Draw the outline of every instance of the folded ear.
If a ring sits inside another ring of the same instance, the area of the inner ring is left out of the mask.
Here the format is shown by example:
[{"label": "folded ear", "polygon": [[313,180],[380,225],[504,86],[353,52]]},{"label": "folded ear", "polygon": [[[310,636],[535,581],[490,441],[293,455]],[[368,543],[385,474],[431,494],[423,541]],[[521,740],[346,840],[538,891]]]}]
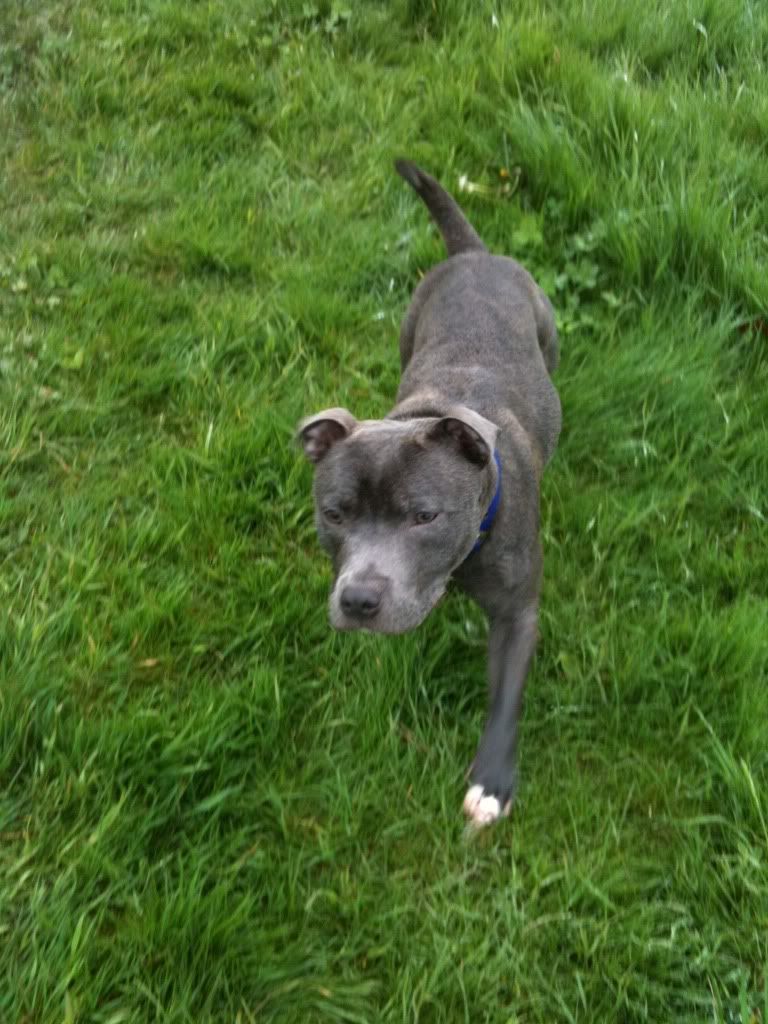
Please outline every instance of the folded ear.
[{"label": "folded ear", "polygon": [[344,408],[332,408],[307,418],[300,423],[298,429],[298,436],[302,444],[306,456],[312,463],[319,463],[334,444],[348,436],[357,424],[355,417]]},{"label": "folded ear", "polygon": [[481,467],[485,466],[490,460],[494,449],[498,430],[497,426],[479,414],[463,406],[458,406],[451,410],[451,415],[442,417],[430,428],[428,436],[433,440],[452,444],[460,454],[471,462]]}]

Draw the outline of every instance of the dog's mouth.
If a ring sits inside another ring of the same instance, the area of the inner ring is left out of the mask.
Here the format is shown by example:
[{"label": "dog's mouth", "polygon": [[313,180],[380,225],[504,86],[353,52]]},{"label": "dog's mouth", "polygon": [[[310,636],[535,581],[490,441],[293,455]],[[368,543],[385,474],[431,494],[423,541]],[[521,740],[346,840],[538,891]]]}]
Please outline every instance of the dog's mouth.
[{"label": "dog's mouth", "polygon": [[329,617],[331,626],[338,631],[347,632],[358,631],[394,635],[405,633],[419,627],[445,596],[448,581],[444,581],[441,585],[431,588],[429,592],[418,596],[393,593],[390,587],[376,608],[362,606],[360,602],[354,607],[350,607],[348,602],[343,606],[338,586],[334,587],[329,599]]}]

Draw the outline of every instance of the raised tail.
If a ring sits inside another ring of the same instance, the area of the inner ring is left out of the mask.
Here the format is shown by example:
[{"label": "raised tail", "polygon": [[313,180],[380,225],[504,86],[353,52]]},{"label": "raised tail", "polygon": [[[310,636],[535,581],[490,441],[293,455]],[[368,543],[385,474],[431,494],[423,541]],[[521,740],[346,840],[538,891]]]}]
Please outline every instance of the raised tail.
[{"label": "raised tail", "polygon": [[472,250],[486,251],[486,247],[453,198],[437,181],[409,160],[399,159],[395,161],[395,169],[413,188],[424,202],[438,227],[445,242],[449,256]]}]

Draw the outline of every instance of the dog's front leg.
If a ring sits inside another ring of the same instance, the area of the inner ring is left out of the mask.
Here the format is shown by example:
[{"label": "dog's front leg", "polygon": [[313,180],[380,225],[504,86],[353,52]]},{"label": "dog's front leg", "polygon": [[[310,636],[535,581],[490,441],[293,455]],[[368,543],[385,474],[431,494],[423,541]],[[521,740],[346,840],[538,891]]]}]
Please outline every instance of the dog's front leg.
[{"label": "dog's front leg", "polygon": [[513,613],[496,616],[491,622],[489,638],[489,690],[490,708],[484,731],[470,773],[471,784],[464,801],[464,810],[472,824],[479,827],[488,824],[509,813],[515,790],[517,729],[526,677],[535,647],[537,634],[537,606],[531,603]]}]

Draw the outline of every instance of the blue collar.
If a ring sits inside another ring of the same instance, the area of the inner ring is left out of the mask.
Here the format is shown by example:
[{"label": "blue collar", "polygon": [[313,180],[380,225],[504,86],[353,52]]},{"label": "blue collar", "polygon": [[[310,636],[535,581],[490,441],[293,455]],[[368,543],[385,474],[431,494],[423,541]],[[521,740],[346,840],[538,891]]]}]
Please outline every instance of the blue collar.
[{"label": "blue collar", "polygon": [[493,455],[497,466],[498,473],[496,490],[494,495],[483,519],[480,525],[479,535],[470,553],[471,554],[479,550],[486,538],[493,524],[500,504],[501,496],[501,483],[502,471],[501,462],[498,450],[494,449]]}]

